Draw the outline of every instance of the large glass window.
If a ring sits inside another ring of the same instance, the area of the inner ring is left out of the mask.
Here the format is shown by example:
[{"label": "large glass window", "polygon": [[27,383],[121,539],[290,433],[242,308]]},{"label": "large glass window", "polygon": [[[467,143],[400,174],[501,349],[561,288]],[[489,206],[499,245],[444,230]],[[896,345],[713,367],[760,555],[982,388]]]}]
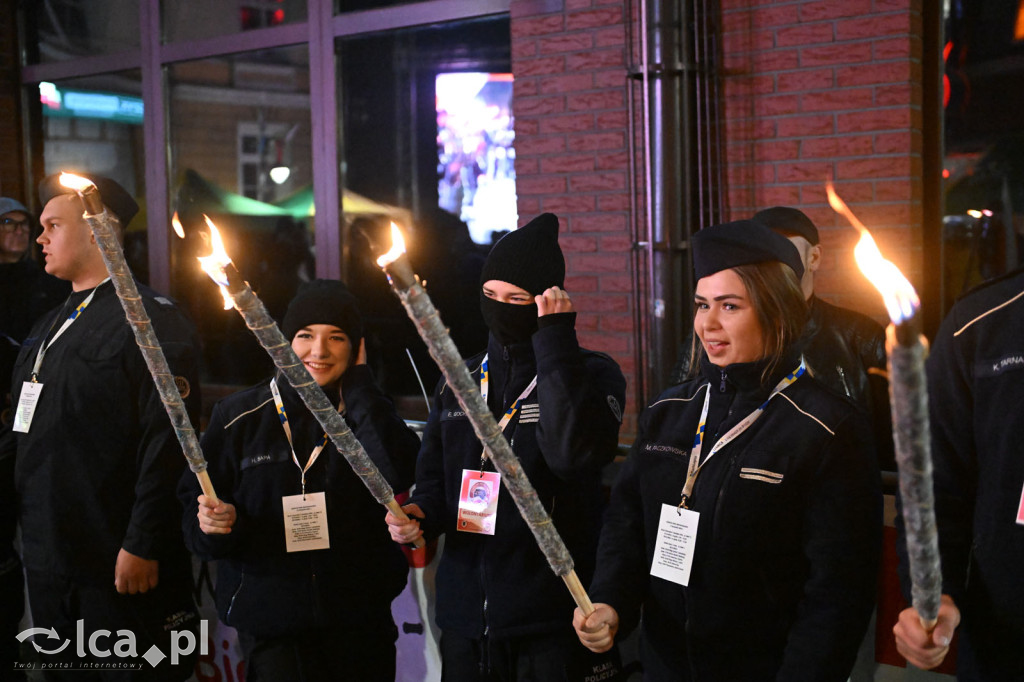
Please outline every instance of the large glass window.
[{"label": "large glass window", "polygon": [[145,178],[145,157],[142,126],[144,109],[141,95],[140,74],[136,69],[112,74],[39,83],[38,92],[42,107],[44,173],[48,175],[62,171],[91,173],[109,177],[117,181],[136,198],[142,209],[126,228],[124,248],[127,261],[135,276],[142,282],[149,282]]},{"label": "large glass window", "polygon": [[172,293],[187,306],[198,325],[204,342],[203,378],[208,382],[236,384],[255,382],[273,370],[269,360],[235,312],[223,310],[218,290],[199,268],[194,257],[209,252],[203,215],[209,216],[219,228],[235,264],[279,322],[299,284],[316,276],[313,243],[315,213],[313,205],[308,51],[305,45],[173,64],[168,68],[171,156],[171,202],[186,232],[185,241],[175,241],[172,274]]},{"label": "large glass window", "polygon": [[944,62],[945,159],[943,169],[946,211],[943,221],[943,311],[947,310],[954,300],[972,286],[1016,268],[1024,254],[1024,123],[1015,100],[1022,98],[1021,82],[1024,75],[1024,3],[1004,0],[987,0],[980,2],[946,2]]},{"label": "large glass window", "polygon": [[[369,330],[370,359],[388,391],[413,396],[420,392],[406,350],[412,353],[429,389],[438,373],[372,258],[392,219],[406,229],[411,255],[462,352],[478,351],[486,337],[478,307],[478,274],[491,240],[516,224],[514,139],[512,130],[510,42],[507,1],[484,0],[478,3],[385,0],[42,0],[23,4],[27,53],[23,82],[42,100],[45,170],[81,169],[113,176],[139,198],[143,209],[129,229],[126,250],[135,275],[180,300],[196,321],[204,343],[204,382],[243,385],[264,377],[271,365],[237,315],[221,309],[215,286],[198,270],[193,257],[206,252],[204,213],[220,227],[235,262],[275,317],[280,318],[299,284],[319,273],[344,279],[362,300]],[[168,217],[177,210],[187,237],[166,239]],[[321,42],[326,16],[337,39]],[[146,181],[153,195],[147,207]]]},{"label": "large glass window", "polygon": [[26,16],[29,26],[29,35],[38,35],[38,41],[30,42],[29,63],[59,62],[83,56],[91,56],[115,53],[139,48],[139,0],[40,0],[21,4],[26,8]]},{"label": "large glass window", "polygon": [[[342,181],[344,190],[406,211],[405,232],[409,256],[461,352],[467,356],[484,348],[487,334],[479,313],[479,275],[491,238],[516,225],[508,19],[503,17],[443,24],[342,39],[336,42],[339,66],[339,124],[342,130]],[[416,395],[420,389],[410,363],[410,354],[430,390],[439,373],[373,259],[390,241],[388,231],[393,215],[347,214],[350,236],[344,268],[346,281],[362,302],[366,320],[369,358],[386,390],[401,395]],[[481,244],[474,241],[467,221],[476,223]]]},{"label": "large glass window", "polygon": [[212,2],[208,0],[163,0],[162,5],[162,18],[165,40],[170,42],[214,37],[234,34],[244,31],[278,26],[307,21],[307,0],[233,0]]}]

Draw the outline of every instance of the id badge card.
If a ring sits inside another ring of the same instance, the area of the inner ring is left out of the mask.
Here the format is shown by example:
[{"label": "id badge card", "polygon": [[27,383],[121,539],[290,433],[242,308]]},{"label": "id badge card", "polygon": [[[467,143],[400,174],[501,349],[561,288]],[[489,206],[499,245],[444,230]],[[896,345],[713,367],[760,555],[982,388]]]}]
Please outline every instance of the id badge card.
[{"label": "id badge card", "polygon": [[663,503],[661,512],[650,575],[684,586],[688,585],[691,571],[699,518],[699,512]]},{"label": "id badge card", "polygon": [[464,470],[459,498],[457,525],[457,531],[494,535],[498,500],[500,491],[500,474],[496,472],[482,472],[478,470]]},{"label": "id badge card", "polygon": [[286,546],[287,552],[292,552],[325,549],[329,549],[329,540],[325,492],[316,492],[282,497],[283,506]]},{"label": "id badge card", "polygon": [[18,401],[16,408],[12,427],[15,432],[28,433],[30,428],[36,407],[43,387],[43,383],[29,382],[23,382],[23,386]]}]

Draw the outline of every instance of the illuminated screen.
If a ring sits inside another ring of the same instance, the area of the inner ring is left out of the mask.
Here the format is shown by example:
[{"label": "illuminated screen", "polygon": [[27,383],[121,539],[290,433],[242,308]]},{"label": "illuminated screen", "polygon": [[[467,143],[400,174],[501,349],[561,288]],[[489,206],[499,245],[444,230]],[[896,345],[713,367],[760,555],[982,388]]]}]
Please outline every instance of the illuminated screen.
[{"label": "illuminated screen", "polygon": [[84,91],[59,88],[50,82],[41,82],[39,86],[40,98],[45,116],[86,118],[108,120],[139,125],[143,124],[143,100],[138,97],[120,94],[91,91]]},{"label": "illuminated screen", "polygon": [[514,163],[515,159],[512,102],[513,74],[463,72],[440,74],[436,77],[437,144],[438,148],[438,205],[466,222],[473,240],[478,243],[490,243],[492,232],[516,229],[517,219]]}]

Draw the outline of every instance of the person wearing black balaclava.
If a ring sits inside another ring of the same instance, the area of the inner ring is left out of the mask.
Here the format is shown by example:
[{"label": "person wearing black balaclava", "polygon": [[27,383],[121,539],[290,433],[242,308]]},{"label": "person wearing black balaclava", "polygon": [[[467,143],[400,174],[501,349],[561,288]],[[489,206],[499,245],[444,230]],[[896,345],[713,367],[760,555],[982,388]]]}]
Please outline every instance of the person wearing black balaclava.
[{"label": "person wearing black balaclava", "polygon": [[701,369],[697,377],[665,392],[643,412],[634,446],[616,481],[601,537],[596,575],[589,589],[596,610],[586,618],[577,608],[574,623],[581,642],[593,651],[603,651],[638,625],[642,630],[644,679],[650,682],[705,680],[847,680],[874,604],[881,546],[882,506],[879,475],[866,415],[851,402],[827,389],[807,372],[799,341],[807,310],[799,283],[803,268],[798,251],[788,239],[753,221],[739,221],[701,229],[691,240],[695,274],[694,365]]},{"label": "person wearing black balaclava", "polygon": [[[626,383],[616,363],[608,356],[579,347],[575,331],[576,312],[564,288],[565,263],[558,241],[558,218],[546,213],[499,240],[490,252],[481,275],[481,309],[490,332],[487,350],[466,361],[490,408],[574,558],[576,571],[585,582],[592,573],[600,513],[600,470],[615,456]],[[414,494],[404,509],[414,518],[402,522],[389,513],[386,518],[395,542],[408,543],[423,535],[428,541],[444,534],[445,543],[437,576],[436,622],[441,630],[442,679],[451,681],[498,680],[565,680],[578,646],[569,623],[574,603],[562,580],[553,573],[491,463],[481,458],[482,447],[451,390],[442,382],[435,391],[419,457]],[[474,507],[477,478],[493,484],[489,503]]]}]

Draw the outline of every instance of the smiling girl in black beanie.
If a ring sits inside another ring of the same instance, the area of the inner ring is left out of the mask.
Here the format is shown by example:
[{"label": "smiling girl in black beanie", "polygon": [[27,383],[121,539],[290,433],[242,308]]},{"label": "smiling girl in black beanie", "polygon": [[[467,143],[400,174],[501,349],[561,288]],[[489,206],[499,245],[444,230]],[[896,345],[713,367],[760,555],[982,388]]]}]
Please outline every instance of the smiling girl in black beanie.
[{"label": "smiling girl in black beanie", "polygon": [[[380,522],[380,508],[289,383],[280,374],[217,403],[202,441],[210,476],[222,499],[215,501],[200,494],[194,475],[183,476],[178,494],[185,507],[184,527],[187,546],[203,559],[217,561],[216,598],[220,619],[238,630],[249,681],[303,680],[307,682],[346,679],[393,682],[395,674],[395,629],[389,605],[405,586],[409,565]],[[418,440],[377,385],[365,360],[362,323],[356,300],[341,281],[316,280],[302,286],[288,308],[281,328],[299,359],[339,411],[376,466],[397,492],[411,485]],[[302,514],[318,517],[317,524],[303,528],[284,520]]]}]

